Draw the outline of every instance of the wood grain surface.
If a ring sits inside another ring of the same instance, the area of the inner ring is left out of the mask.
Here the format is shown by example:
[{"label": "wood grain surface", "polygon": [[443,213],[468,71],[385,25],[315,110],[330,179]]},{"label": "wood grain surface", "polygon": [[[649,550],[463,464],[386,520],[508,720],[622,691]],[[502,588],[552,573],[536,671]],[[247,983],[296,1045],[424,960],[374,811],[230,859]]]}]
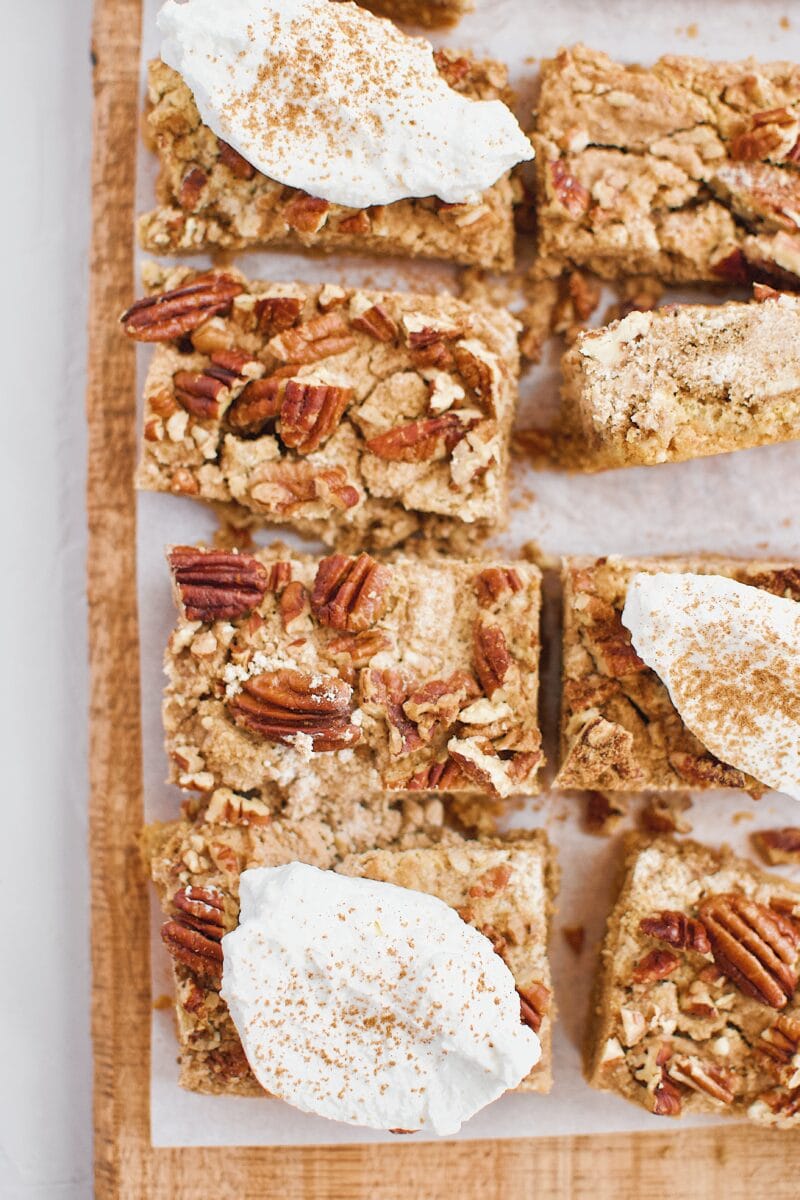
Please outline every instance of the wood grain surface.
[{"label": "wood grain surface", "polygon": [[133,475],[136,445],[134,348],[121,337],[115,320],[134,295],[132,240],[136,141],[138,136],[137,86],[141,0],[96,0],[94,34],[93,238],[91,264],[88,415],[89,433],[88,509],[91,688],[91,816],[94,1084],[96,1195],[103,1200],[223,1200],[264,1196],[292,1200],[480,1197],[485,1200],[525,1197],[591,1200],[795,1200],[800,1194],[800,1134],[769,1133],[739,1126],[687,1131],[671,1125],[659,1134],[338,1148],[155,1149],[150,1145],[149,1094],[150,973],[148,955],[148,888],[139,861],[136,841],[142,818],[142,799]]}]

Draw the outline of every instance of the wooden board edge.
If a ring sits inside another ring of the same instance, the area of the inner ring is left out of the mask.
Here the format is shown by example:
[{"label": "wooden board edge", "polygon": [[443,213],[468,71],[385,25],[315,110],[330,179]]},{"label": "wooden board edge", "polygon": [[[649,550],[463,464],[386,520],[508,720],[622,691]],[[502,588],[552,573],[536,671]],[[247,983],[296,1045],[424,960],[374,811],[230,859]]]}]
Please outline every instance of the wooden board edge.
[{"label": "wooden board edge", "polygon": [[94,22],[93,231],[89,304],[88,471],[90,669],[90,849],[92,872],[92,928],[95,1160],[95,1195],[101,1199],[168,1200],[278,1195],[287,1200],[408,1196],[436,1200],[457,1194],[493,1200],[515,1195],[626,1200],[745,1199],[756,1189],[776,1200],[793,1198],[800,1157],[800,1135],[775,1135],[740,1127],[630,1135],[363,1147],[153,1149],[149,1129],[149,1045],[150,1001],[147,894],[135,845],[142,816],[141,744],[136,596],[136,517],[132,478],[136,454],[134,350],[120,335],[115,318],[135,293],[131,247],[138,129],[138,71],[141,0],[96,0]]}]

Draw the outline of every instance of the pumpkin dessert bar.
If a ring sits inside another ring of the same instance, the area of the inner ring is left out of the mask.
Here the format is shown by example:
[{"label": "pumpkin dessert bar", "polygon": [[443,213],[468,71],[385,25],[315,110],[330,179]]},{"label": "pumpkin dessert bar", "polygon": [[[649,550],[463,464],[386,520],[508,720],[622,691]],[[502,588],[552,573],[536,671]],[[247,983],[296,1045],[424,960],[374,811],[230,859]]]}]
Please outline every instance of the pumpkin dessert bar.
[{"label": "pumpkin dessert bar", "polygon": [[604,54],[580,45],[564,50],[544,65],[535,136],[540,273],[554,276],[571,267],[587,268],[606,279],[647,274],[668,282],[764,282],[791,288],[800,287],[800,238],[797,215],[800,210],[800,66],[791,63],[709,62],[694,57],[664,56],[650,68],[620,65]]},{"label": "pumpkin dessert bar", "polygon": [[800,299],[756,284],[762,302],[732,303],[716,306],[680,305],[647,312],[636,311],[604,328],[583,332],[563,358],[562,423],[568,457],[591,469],[644,465],[683,460],[800,438]]},{"label": "pumpkin dessert bar", "polygon": [[798,960],[800,949],[800,888],[782,878],[766,874],[727,851],[716,852],[694,842],[646,841],[635,835],[627,841],[621,890],[609,920],[595,992],[595,1007],[587,1051],[587,1078],[597,1088],[619,1094],[658,1115],[678,1117],[685,1113],[714,1113],[746,1118],[760,1125],[797,1129],[800,1125],[800,994],[798,990]]},{"label": "pumpkin dessert bar", "polygon": [[[514,260],[513,202],[516,188],[507,174],[471,203],[446,204],[433,197],[402,200],[361,209],[346,208],[276,182],[261,173],[202,122],[190,89],[177,72],[159,60],[150,63],[145,130],[148,143],[158,156],[157,208],[139,218],[139,238],[144,250],[158,254],[267,247],[311,248],[325,251],[436,258],[498,270],[511,270]],[[506,68],[493,60],[480,61],[467,54],[438,51],[435,56],[438,69],[449,86],[472,100],[509,100]]]},{"label": "pumpkin dessert bar", "polygon": [[519,365],[514,318],[506,310],[465,305],[452,297],[364,291],[330,285],[249,283],[235,272],[163,271],[151,264],[147,272],[151,293],[122,315],[127,336],[156,345],[145,383],[144,437],[138,485],[225,505],[245,520],[284,524],[329,542],[386,547],[419,532],[485,534],[506,520],[510,433],[516,404]]},{"label": "pumpkin dessert bar", "polygon": [[293,817],[316,810],[335,821],[339,804],[387,793],[447,793],[459,797],[497,797],[537,791],[537,777],[543,758],[537,713],[541,574],[532,564],[401,560],[383,565],[364,552],[357,556],[332,555],[319,560],[295,554],[279,544],[251,554],[179,546],[168,552],[179,616],[166,653],[167,687],[163,712],[172,783],[207,794],[224,787],[242,798],[257,798]]},{"label": "pumpkin dessert bar", "polygon": [[677,572],[720,575],[800,602],[800,566],[789,562],[747,561],[709,557],[664,559],[576,558],[563,560],[563,640],[560,768],[555,782],[558,787],[610,791],[693,791],[714,788],[745,789],[758,796],[765,790],[756,780],[712,755],[681,720],[661,679],[638,657],[621,617],[630,581],[636,573]]},{"label": "pumpkin dessert bar", "polygon": [[521,1018],[538,1032],[543,1056],[518,1090],[547,1092],[551,1085],[552,992],[547,950],[549,916],[556,883],[556,867],[544,832],[516,833],[506,838],[466,841],[453,834],[433,845],[422,831],[405,834],[405,844],[359,853],[342,853],[345,842],[359,843],[344,826],[334,831],[311,819],[295,824],[279,820],[260,825],[242,824],[235,814],[228,823],[180,821],[146,828],[142,844],[166,919],[160,935],[173,960],[180,1059],[180,1083],[188,1089],[208,1093],[265,1096],[249,1067],[228,1009],[219,994],[223,961],[221,938],[238,924],[239,875],[245,868],[281,865],[295,860],[436,895],[491,940],[513,973],[520,996]]}]

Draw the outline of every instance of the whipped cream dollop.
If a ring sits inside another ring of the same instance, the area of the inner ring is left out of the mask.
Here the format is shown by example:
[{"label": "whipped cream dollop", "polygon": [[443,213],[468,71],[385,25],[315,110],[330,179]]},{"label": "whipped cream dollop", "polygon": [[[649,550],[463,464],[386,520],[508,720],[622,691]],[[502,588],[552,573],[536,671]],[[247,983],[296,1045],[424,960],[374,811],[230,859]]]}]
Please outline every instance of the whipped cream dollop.
[{"label": "whipped cream dollop", "polygon": [[637,654],[659,675],[684,723],[715,756],[772,788],[800,800],[800,603],[721,576],[672,573],[636,574],[630,583],[622,616]]},{"label": "whipped cream dollop", "polygon": [[436,897],[382,882],[348,877],[295,862],[282,867],[249,869],[242,873],[240,925],[223,938],[223,997],[228,1005],[253,1073],[266,1090],[305,1111],[352,1124],[392,1130],[456,1133],[463,1121],[525,1077],[541,1056],[538,1038],[520,1019],[520,1004],[511,973],[488,940]]},{"label": "whipped cream dollop", "polygon": [[409,37],[392,24],[350,3],[322,0],[167,0],[158,15],[162,60],[181,74],[192,92],[203,121],[262,173],[275,180],[344,206],[361,208],[411,197],[436,196],[449,204],[473,201],[516,163],[533,157],[532,145],[502,101],[472,101],[451,89],[436,69],[432,47],[425,39]]}]

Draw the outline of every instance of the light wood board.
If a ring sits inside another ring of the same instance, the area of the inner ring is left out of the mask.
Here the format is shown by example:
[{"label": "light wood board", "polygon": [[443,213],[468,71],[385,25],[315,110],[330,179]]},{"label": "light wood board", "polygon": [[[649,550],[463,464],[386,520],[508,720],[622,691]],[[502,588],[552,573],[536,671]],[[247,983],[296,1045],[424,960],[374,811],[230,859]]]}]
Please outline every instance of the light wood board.
[{"label": "light wood board", "polygon": [[153,1149],[149,1129],[149,1070],[150,988],[147,887],[136,848],[142,817],[142,799],[133,474],[135,458],[135,348],[120,335],[117,317],[135,294],[132,253],[141,0],[96,0],[93,49],[95,94],[88,412],[89,438],[88,497],[91,690],[91,815],[94,1083],[96,1194],[102,1200],[223,1200],[264,1196],[292,1200],[480,1197],[484,1200],[519,1198],[591,1200],[795,1200],[800,1193],[800,1134],[773,1134],[739,1126],[684,1131],[672,1126],[657,1134],[364,1147]]}]

